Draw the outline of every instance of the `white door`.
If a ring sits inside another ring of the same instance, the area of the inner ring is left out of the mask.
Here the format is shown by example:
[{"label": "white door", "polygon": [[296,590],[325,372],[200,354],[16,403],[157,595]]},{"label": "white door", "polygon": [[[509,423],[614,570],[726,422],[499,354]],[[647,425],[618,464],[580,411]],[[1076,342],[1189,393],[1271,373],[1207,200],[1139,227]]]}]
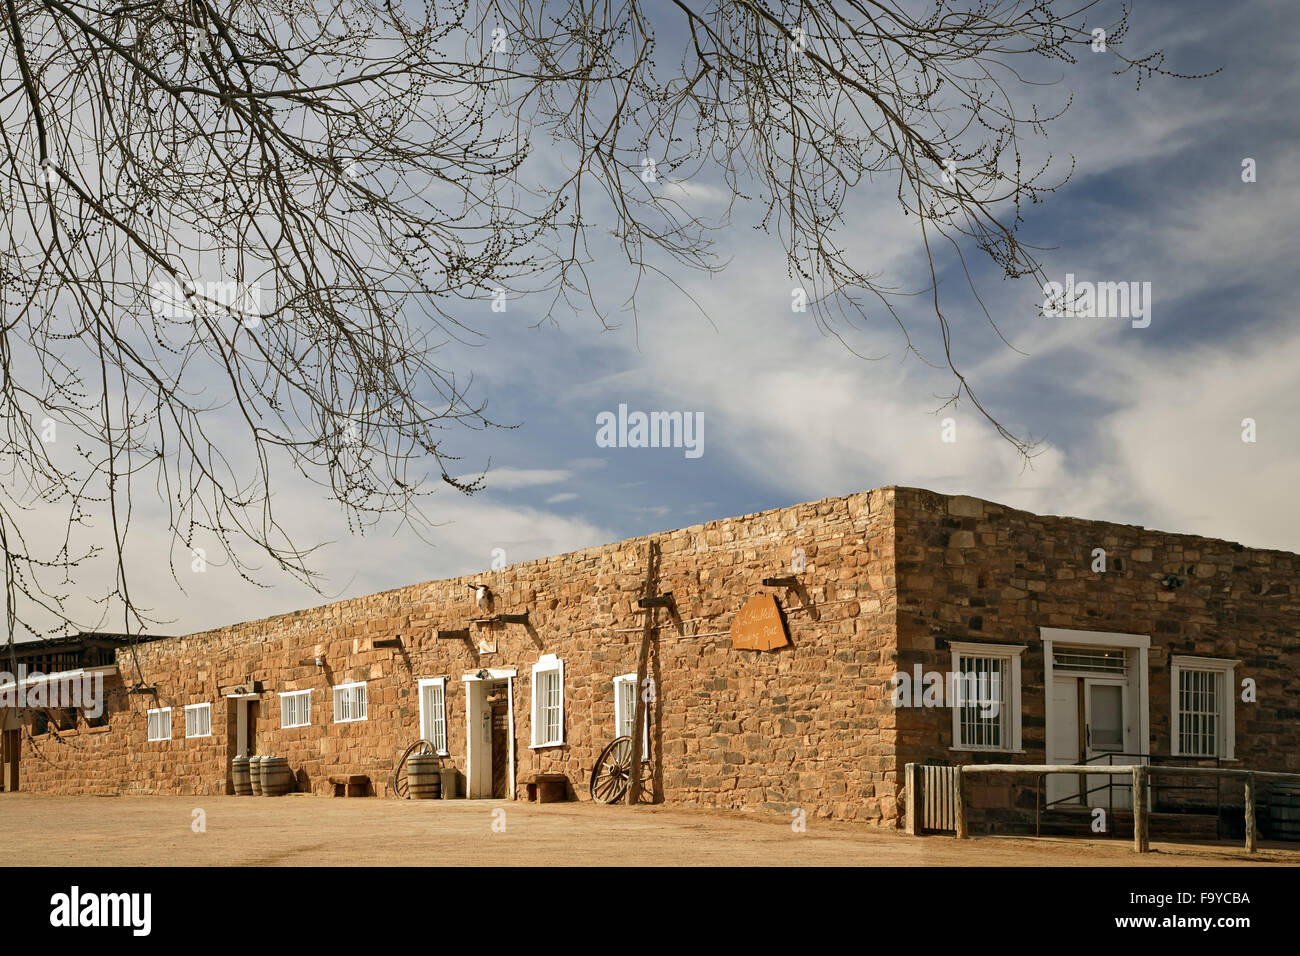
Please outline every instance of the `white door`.
[{"label": "white door", "polygon": [[[1071,677],[1056,677],[1053,682],[1051,699],[1049,705],[1052,709],[1052,732],[1047,744],[1047,763],[1052,764],[1076,764],[1080,762],[1080,740],[1078,691],[1079,679]],[[1046,790],[1048,803],[1078,796],[1080,789],[1078,776],[1066,774],[1049,774],[1047,778]]]},{"label": "white door", "polygon": [[474,679],[465,681],[466,695],[466,725],[467,737],[466,770],[467,798],[490,798],[492,793],[491,780],[491,714],[486,702],[488,681]]},{"label": "white door", "polygon": [[[1118,678],[1085,678],[1082,682],[1084,687],[1085,745],[1087,758],[1094,763],[1106,763],[1105,754],[1114,754],[1112,761],[1116,764],[1131,763],[1131,758],[1124,757],[1128,708],[1127,704],[1128,690],[1126,681]],[[1108,782],[1122,784],[1126,782],[1123,778],[1105,775],[1089,775],[1087,786],[1090,794],[1086,802],[1091,806],[1131,807],[1131,794],[1129,788],[1119,787],[1104,788]]]}]

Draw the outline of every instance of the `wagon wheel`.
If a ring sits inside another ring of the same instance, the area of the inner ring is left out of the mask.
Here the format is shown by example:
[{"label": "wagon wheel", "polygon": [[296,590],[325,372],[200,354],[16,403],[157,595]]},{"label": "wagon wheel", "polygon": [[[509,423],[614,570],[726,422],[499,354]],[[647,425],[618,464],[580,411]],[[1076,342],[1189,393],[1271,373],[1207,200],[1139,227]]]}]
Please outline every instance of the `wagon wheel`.
[{"label": "wagon wheel", "polygon": [[[632,739],[628,735],[617,738],[605,747],[598,758],[591,774],[590,793],[594,801],[607,804],[617,803],[625,797],[630,787],[632,755]],[[641,773],[643,793],[652,794],[652,766],[643,756]]]},{"label": "wagon wheel", "polygon": [[409,799],[409,790],[406,767],[407,759],[415,753],[436,753],[436,748],[429,740],[421,739],[410,745],[401,756],[390,779],[392,790],[400,797]]}]

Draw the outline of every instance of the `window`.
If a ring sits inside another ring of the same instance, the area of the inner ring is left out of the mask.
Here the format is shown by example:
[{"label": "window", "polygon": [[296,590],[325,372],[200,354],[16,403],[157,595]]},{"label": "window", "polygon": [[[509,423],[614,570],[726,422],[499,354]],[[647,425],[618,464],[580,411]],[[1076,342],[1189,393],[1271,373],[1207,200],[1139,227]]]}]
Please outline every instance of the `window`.
[{"label": "window", "polygon": [[[633,673],[614,677],[615,729],[615,737],[631,736],[636,704],[638,697],[637,675]],[[643,733],[642,752],[648,760],[649,747],[648,742],[648,731],[650,702],[646,702],[643,714]]]},{"label": "window", "polygon": [[1020,683],[1022,646],[950,642],[952,660],[948,686],[953,725],[953,750],[1021,751],[1021,722]]},{"label": "window", "polygon": [[288,728],[308,726],[310,722],[310,690],[284,692],[280,693],[281,713],[281,728]]},{"label": "window", "polygon": [[172,708],[167,708],[147,710],[148,732],[148,741],[155,741],[170,740],[172,735]]},{"label": "window", "polygon": [[185,715],[186,737],[206,737],[211,736],[211,704],[206,703],[185,706]]},{"label": "window", "polygon": [[447,755],[445,692],[445,678],[419,680],[419,695],[421,736],[433,744],[437,753]]},{"label": "window", "polygon": [[543,655],[533,667],[532,676],[532,748],[563,745],[563,662],[553,655]]},{"label": "window", "polygon": [[1235,726],[1234,715],[1235,691],[1234,670],[1239,661],[1177,656],[1171,658],[1172,742],[1173,756],[1212,757],[1233,760],[1235,748]]},{"label": "window", "polygon": [[334,722],[349,722],[365,720],[367,715],[366,708],[366,684],[362,682],[335,686],[333,690],[334,702]]}]

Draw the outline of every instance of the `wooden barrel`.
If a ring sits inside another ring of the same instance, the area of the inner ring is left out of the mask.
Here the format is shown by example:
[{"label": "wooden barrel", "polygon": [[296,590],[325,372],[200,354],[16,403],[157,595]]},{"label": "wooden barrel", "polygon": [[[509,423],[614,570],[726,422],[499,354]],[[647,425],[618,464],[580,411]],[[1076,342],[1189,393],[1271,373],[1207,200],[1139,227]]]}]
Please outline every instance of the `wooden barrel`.
[{"label": "wooden barrel", "polygon": [[286,757],[272,756],[262,757],[260,764],[262,795],[267,796],[276,796],[288,794],[293,788],[293,776]]},{"label": "wooden barrel", "polygon": [[439,799],[441,795],[441,758],[433,754],[416,754],[408,757],[406,765],[409,794],[412,799]]},{"label": "wooden barrel", "polygon": [[235,795],[249,795],[253,794],[250,770],[250,757],[240,755],[232,759],[232,775]]},{"label": "wooden barrel", "polygon": [[263,758],[260,756],[251,756],[249,759],[250,783],[250,793],[253,795],[262,795],[262,789],[260,769],[260,765]]}]

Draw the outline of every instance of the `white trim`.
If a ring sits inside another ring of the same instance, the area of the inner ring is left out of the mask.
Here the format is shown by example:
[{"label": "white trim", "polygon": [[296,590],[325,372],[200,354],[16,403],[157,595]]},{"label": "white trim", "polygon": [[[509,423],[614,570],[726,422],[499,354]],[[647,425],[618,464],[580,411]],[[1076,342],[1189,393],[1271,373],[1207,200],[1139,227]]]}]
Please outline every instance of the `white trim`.
[{"label": "white trim", "polygon": [[1051,702],[1051,690],[1054,680],[1054,661],[1053,644],[1057,642],[1073,645],[1097,645],[1130,649],[1136,652],[1136,667],[1130,669],[1130,683],[1136,677],[1136,684],[1129,683],[1137,692],[1136,714],[1136,754],[1150,755],[1149,680],[1149,657],[1150,635],[1121,632],[1108,632],[1048,627],[1039,627],[1044,657],[1044,759],[1046,759],[1046,749],[1052,739],[1053,716]]},{"label": "white trim", "polygon": [[[617,676],[613,679],[614,693],[615,727],[614,731],[615,737],[621,736],[624,724],[630,724],[634,715],[625,713],[620,692],[620,685],[632,684],[634,696],[639,691],[636,672]],[[649,742],[648,738],[649,718],[649,707],[648,702],[643,711],[643,738],[642,751],[644,760],[649,760]]]},{"label": "white trim", "polygon": [[[538,749],[555,746],[562,746],[564,742],[564,662],[553,654],[547,654],[540,657],[538,661],[532,668],[531,695],[532,699],[531,714],[531,740],[530,749]],[[538,674],[558,672],[559,688],[559,719],[558,738],[551,740],[539,740],[539,729],[544,722],[541,712],[543,704],[538,695]]]},{"label": "white trim", "polygon": [[[279,692],[280,704],[280,729],[291,729],[311,725],[311,688],[298,690]],[[307,702],[307,710],[305,722],[285,723],[285,698],[305,698]]]},{"label": "white trim", "polygon": [[[368,717],[366,681],[355,681],[347,683],[334,685],[331,687],[333,700],[333,723],[340,723],[366,721]],[[360,688],[360,694],[355,696],[355,703],[359,711],[359,715],[340,718],[339,691],[350,691]]]},{"label": "white trim", "polygon": [[448,744],[446,694],[446,684],[447,678],[442,677],[417,680],[417,689],[419,706],[420,734],[423,739],[428,739],[436,745],[439,743],[431,736],[429,719],[430,715],[426,714],[425,701],[425,688],[435,686],[440,689],[441,706],[442,746],[436,752],[441,756],[449,755]]},{"label": "white trim", "polygon": [[[949,641],[949,648],[951,653],[950,674],[959,674],[961,656],[981,656],[1006,660],[1011,663],[1007,693],[1007,704],[1010,710],[1007,721],[1003,726],[1005,746],[997,747],[976,746],[963,744],[961,739],[960,710],[957,699],[946,702],[951,710],[952,726],[952,741],[951,750],[969,752],[1003,752],[1022,753],[1021,657],[1026,648],[1022,645],[1010,645],[987,643]],[[958,685],[950,681],[949,686]]]},{"label": "white trim", "polygon": [[[186,739],[195,738],[211,737],[211,703],[201,703],[199,704],[186,705],[184,709],[185,717],[185,735]],[[202,733],[190,734],[190,719],[189,714],[192,712],[198,713],[201,710],[205,710],[207,714],[207,719],[208,729],[207,733]]]},{"label": "white trim", "polygon": [[[172,726],[173,720],[171,707],[149,709],[146,711],[147,721],[147,740],[150,742],[158,742],[172,739]],[[153,736],[150,718],[159,714],[166,714],[166,736]]]},{"label": "white trim", "polygon": [[480,677],[478,672],[468,673],[463,674],[461,678],[461,682],[470,682],[484,680],[492,680],[512,678],[517,677],[517,668],[490,668],[486,669],[488,677]]},{"label": "white trim", "polygon": [[[1235,713],[1236,693],[1235,670],[1242,662],[1238,659],[1221,659],[1182,655],[1170,655],[1170,702],[1171,706],[1170,747],[1171,755],[1196,759],[1212,759],[1235,760]],[[1180,743],[1180,695],[1179,691],[1180,675],[1183,669],[1194,671],[1206,671],[1221,674],[1223,679],[1218,702],[1221,720],[1214,755],[1182,754]]]}]

